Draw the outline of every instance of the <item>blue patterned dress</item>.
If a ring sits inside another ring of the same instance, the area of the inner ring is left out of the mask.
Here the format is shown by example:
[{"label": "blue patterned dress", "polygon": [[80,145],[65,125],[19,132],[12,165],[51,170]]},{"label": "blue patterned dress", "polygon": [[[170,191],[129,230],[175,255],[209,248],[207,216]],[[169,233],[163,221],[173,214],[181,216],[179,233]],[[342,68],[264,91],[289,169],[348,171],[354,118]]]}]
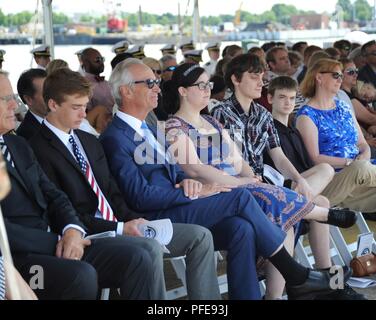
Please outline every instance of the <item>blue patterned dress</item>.
[{"label": "blue patterned dress", "polygon": [[[285,232],[294,226],[295,235],[298,236],[300,222],[303,217],[313,210],[314,204],[308,201],[301,195],[289,189],[263,183],[248,184],[240,187],[246,187],[252,194],[264,212],[271,221],[282,228]],[[205,135],[201,133],[191,125],[180,118],[175,116],[170,117],[166,123],[166,128],[167,140],[172,141],[178,135],[184,133],[192,140],[196,147],[197,154],[202,163],[212,166],[227,173],[232,176],[237,175],[234,168],[231,164],[226,163],[226,159],[229,154],[229,146],[222,138],[222,127],[220,123],[210,116],[204,115],[204,119],[208,121],[216,130],[216,134]]]},{"label": "blue patterned dress", "polygon": [[358,141],[358,135],[350,107],[343,101],[335,99],[335,109],[323,110],[314,108],[308,105],[304,105],[298,110],[297,117],[305,115],[310,118],[317,128],[318,132],[318,145],[320,154],[334,157],[355,159],[359,152],[357,145]]}]

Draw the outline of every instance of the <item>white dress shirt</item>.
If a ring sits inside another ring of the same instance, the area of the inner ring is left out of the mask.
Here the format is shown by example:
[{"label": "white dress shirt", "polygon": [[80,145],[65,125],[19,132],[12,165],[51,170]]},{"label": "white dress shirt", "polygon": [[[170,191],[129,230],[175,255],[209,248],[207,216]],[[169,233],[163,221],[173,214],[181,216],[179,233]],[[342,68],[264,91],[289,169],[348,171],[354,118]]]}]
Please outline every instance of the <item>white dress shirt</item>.
[{"label": "white dress shirt", "polygon": [[[90,163],[82,145],[78,137],[74,132],[72,129],[69,134],[57,128],[50,123],[46,120],[45,119],[44,123],[61,141],[66,147],[72,155],[74,159],[76,159],[73,151],[73,147],[71,143],[69,141],[70,136],[72,135],[79,148],[81,153],[85,159],[89,164],[90,166]],[[116,231],[117,234],[121,235],[123,234],[124,222],[117,222],[117,226]],[[95,216],[95,217],[99,219],[103,219],[103,217],[99,210],[97,209]],[[92,172],[94,179],[98,186],[99,188],[99,186],[95,178],[94,172]],[[104,197],[105,200],[109,208],[110,206],[106,198]]]}]

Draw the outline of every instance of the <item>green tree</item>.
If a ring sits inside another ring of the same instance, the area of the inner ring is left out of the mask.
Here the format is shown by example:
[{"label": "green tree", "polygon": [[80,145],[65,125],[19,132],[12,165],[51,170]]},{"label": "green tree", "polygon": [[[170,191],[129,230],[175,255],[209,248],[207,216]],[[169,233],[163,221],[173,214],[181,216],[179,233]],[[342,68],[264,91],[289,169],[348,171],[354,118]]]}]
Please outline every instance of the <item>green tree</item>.
[{"label": "green tree", "polygon": [[351,0],[338,0],[336,6],[340,6],[342,8],[343,12],[343,19],[346,21],[353,21],[353,6],[350,1]]},{"label": "green tree", "polygon": [[274,18],[279,22],[285,24],[289,24],[290,22],[291,15],[295,15],[299,12],[298,11],[295,6],[291,5],[279,4],[275,4],[274,6],[273,4],[271,11],[274,12]]},{"label": "green tree", "polygon": [[367,0],[356,0],[354,4],[356,13],[356,18],[360,21],[367,21],[371,20],[372,16],[372,11],[373,11]]},{"label": "green tree", "polygon": [[64,24],[69,22],[70,21],[69,17],[62,13],[59,13],[53,12],[53,23],[56,24]]}]

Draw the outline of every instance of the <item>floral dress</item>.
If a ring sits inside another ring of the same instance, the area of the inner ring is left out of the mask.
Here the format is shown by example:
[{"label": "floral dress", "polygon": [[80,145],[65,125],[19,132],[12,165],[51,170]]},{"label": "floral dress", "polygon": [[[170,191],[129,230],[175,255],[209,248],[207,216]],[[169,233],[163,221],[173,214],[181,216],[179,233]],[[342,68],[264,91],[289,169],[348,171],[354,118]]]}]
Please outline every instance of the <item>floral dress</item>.
[{"label": "floral dress", "polygon": [[[300,221],[307,214],[313,210],[314,204],[310,202],[303,196],[289,189],[263,183],[255,183],[242,186],[248,189],[251,193],[269,219],[275,224],[281,227],[285,232],[294,226],[295,234],[298,237]],[[173,141],[176,136],[181,134],[185,134],[192,140],[195,145],[198,157],[202,163],[212,166],[227,173],[232,176],[237,176],[234,167],[230,164],[226,162],[230,147],[226,141],[222,138],[222,127],[218,121],[207,115],[203,115],[204,119],[208,121],[215,129],[215,134],[202,134],[190,124],[178,117],[174,116],[170,117],[166,123],[166,133],[168,141]]]}]

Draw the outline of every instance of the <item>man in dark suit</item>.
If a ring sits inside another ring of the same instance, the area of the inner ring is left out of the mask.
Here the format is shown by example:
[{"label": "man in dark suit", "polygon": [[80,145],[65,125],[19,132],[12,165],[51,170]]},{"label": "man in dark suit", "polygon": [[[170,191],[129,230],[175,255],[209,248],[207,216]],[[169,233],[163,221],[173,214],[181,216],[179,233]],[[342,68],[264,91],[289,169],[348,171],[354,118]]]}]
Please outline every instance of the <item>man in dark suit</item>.
[{"label": "man in dark suit", "polygon": [[[228,251],[227,260],[227,273],[230,299],[260,299],[256,269],[256,256],[260,255],[268,259],[281,273],[286,281],[290,299],[312,297],[319,291],[325,291],[329,289],[328,281],[329,277],[325,272],[310,271],[295,262],[283,247],[284,233],[269,221],[251,194],[246,189],[240,188],[232,190],[226,186],[204,185],[197,181],[187,178],[179,167],[169,161],[169,155],[144,123],[147,114],[157,106],[157,101],[160,90],[151,69],[135,59],[127,59],[116,66],[110,79],[113,94],[119,108],[112,122],[100,137],[112,172],[125,199],[132,208],[151,218],[170,218],[173,222],[195,223],[209,228],[212,232],[216,248]],[[164,137],[164,131],[158,136]]]},{"label": "man in dark suit", "polygon": [[24,119],[16,131],[17,135],[21,136],[28,140],[38,131],[47,113],[47,108],[43,100],[42,91],[44,81],[47,75],[46,71],[41,69],[30,69],[22,73],[17,83],[17,91],[23,103],[27,105],[29,109],[26,114]]},{"label": "man in dark suit", "polygon": [[11,193],[1,202],[11,249],[16,267],[35,292],[40,299],[96,299],[98,287],[120,288],[122,298],[147,299],[154,298],[155,286],[153,279],[154,271],[151,267],[151,254],[144,248],[132,247],[122,238],[107,238],[91,240],[84,239],[85,227],[79,219],[67,196],[50,181],[42,170],[31,149],[23,138],[6,133],[15,128],[15,121],[16,97],[5,72],[0,71],[0,142],[1,150],[6,160],[12,187]]},{"label": "man in dark suit", "polygon": [[[152,260],[153,267],[155,271],[154,282],[161,284],[157,288],[165,288],[163,269],[163,256],[162,247],[154,248],[154,240],[143,238],[139,228],[146,221],[142,219],[131,219],[132,215],[127,207],[109,170],[102,146],[95,136],[77,129],[85,115],[86,104],[90,95],[90,83],[78,73],[67,69],[51,73],[44,83],[43,95],[50,110],[39,132],[29,141],[45,172],[56,185],[67,194],[77,212],[87,228],[89,233],[97,233],[107,231],[115,231],[126,238],[128,242],[136,246],[149,248],[155,255]],[[167,246],[172,256],[186,256],[188,296],[192,299],[220,299],[214,260],[214,253],[211,233],[201,226],[184,224],[174,224],[174,232],[172,240]],[[81,170],[72,142],[76,143],[80,153],[85,159],[93,177],[104,198],[99,198],[89,183],[87,177]],[[117,221],[106,218],[103,213],[107,211],[99,205],[99,199],[103,199],[113,213]],[[159,298],[165,298],[165,291],[159,293]]]}]

